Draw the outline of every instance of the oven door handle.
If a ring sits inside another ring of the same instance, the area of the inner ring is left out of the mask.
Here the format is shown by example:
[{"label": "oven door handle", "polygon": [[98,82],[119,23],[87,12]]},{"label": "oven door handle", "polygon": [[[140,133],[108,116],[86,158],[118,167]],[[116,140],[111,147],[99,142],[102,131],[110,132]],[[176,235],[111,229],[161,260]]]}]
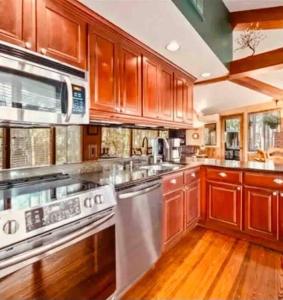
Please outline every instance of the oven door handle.
[{"label": "oven door handle", "polygon": [[115,211],[89,225],[82,228],[54,242],[25,252],[10,258],[0,261],[0,278],[1,278],[31,263],[33,263],[49,255],[53,254],[78,242],[96,233],[101,230],[100,226],[104,224],[112,218],[115,214]]},{"label": "oven door handle", "polygon": [[162,185],[159,183],[154,185],[153,185],[147,188],[137,191],[125,193],[119,194],[118,197],[120,199],[125,199],[130,198],[141,195],[145,195],[144,194],[154,190],[160,187]]},{"label": "oven door handle", "polygon": [[64,76],[64,80],[66,84],[67,88],[67,109],[65,121],[67,122],[69,121],[72,114],[73,106],[72,86],[72,84],[70,78],[66,76]]}]

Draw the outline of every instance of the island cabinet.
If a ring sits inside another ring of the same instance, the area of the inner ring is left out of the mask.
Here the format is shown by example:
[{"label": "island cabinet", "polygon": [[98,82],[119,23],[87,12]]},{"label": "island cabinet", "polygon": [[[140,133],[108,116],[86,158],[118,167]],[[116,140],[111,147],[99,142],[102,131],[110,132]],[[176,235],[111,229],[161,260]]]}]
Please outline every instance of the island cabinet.
[{"label": "island cabinet", "polygon": [[206,173],[206,177],[207,181],[206,186],[207,215],[207,223],[213,226],[226,228],[236,230],[242,230],[242,188],[241,184],[242,178],[242,172],[236,171],[226,170],[214,168],[207,168]]},{"label": "island cabinet", "polygon": [[72,5],[66,1],[60,0],[15,0],[11,1],[7,0],[1,0],[0,5],[1,18],[0,21],[0,39],[28,49],[36,51],[44,55],[51,57],[80,68],[86,68],[87,56],[87,24],[79,11]]}]

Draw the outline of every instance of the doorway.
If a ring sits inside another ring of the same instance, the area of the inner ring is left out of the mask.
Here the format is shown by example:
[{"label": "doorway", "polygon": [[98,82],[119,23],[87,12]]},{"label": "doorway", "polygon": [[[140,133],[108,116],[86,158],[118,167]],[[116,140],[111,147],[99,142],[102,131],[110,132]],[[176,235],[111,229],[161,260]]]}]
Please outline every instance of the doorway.
[{"label": "doorway", "polygon": [[234,160],[239,161],[243,160],[243,114],[240,114],[236,115],[226,116],[222,117],[222,134],[223,138],[222,149],[223,157],[227,160]]}]

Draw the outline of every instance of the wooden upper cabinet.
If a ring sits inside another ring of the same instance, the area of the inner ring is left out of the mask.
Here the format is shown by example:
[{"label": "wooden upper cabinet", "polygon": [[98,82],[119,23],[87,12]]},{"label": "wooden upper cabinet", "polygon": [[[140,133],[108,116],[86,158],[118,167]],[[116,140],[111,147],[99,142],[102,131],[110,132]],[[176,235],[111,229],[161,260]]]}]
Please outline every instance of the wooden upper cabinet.
[{"label": "wooden upper cabinet", "polygon": [[175,73],[175,83],[174,87],[175,91],[174,100],[174,121],[177,122],[183,122],[185,119],[185,98],[187,94],[186,89],[186,80],[181,76],[177,73]]},{"label": "wooden upper cabinet", "polygon": [[277,232],[278,210],[277,208],[278,204],[278,192],[273,190],[249,187],[245,187],[245,231],[251,235],[252,235],[264,238],[275,239],[277,238]]},{"label": "wooden upper cabinet", "polygon": [[160,71],[160,79],[159,83],[160,87],[159,110],[159,115],[162,120],[164,120],[173,121],[174,113],[174,87],[173,70],[167,67],[165,67],[161,66]]},{"label": "wooden upper cabinet", "polygon": [[142,82],[141,75],[142,77],[141,65],[142,53],[139,47],[135,46],[128,41],[121,43],[120,52],[120,112],[127,114],[141,116],[142,102]]},{"label": "wooden upper cabinet", "polygon": [[35,34],[36,32],[35,27],[35,0],[1,0],[0,3],[0,39],[4,41],[18,45],[29,49],[34,50],[36,46],[35,43]]},{"label": "wooden upper cabinet", "polygon": [[237,229],[241,229],[242,225],[242,214],[241,210],[242,204],[242,196],[241,187],[234,185],[219,183],[213,183],[209,182],[207,185],[207,196],[208,218],[209,222],[214,224],[223,226],[228,228]]},{"label": "wooden upper cabinet", "polygon": [[87,56],[87,24],[80,16],[80,12],[75,8],[70,5],[69,6],[63,5],[64,1],[60,0],[37,0],[37,51],[43,54],[59,60],[73,65],[80,68],[86,68]]},{"label": "wooden upper cabinet", "polygon": [[193,120],[193,84],[191,83],[186,83],[185,85],[184,98],[184,102],[185,118],[185,122],[191,124],[192,124]]},{"label": "wooden upper cabinet", "polygon": [[91,103],[91,108],[104,111],[113,112],[119,112],[118,90],[117,88],[118,68],[117,60],[118,54],[118,49],[116,37],[112,32],[95,26],[90,28],[90,36],[89,40],[90,44],[90,81]]},{"label": "wooden upper cabinet", "polygon": [[158,78],[159,72],[159,63],[153,59],[144,56],[143,61],[143,116],[153,118],[159,118],[159,82]]}]

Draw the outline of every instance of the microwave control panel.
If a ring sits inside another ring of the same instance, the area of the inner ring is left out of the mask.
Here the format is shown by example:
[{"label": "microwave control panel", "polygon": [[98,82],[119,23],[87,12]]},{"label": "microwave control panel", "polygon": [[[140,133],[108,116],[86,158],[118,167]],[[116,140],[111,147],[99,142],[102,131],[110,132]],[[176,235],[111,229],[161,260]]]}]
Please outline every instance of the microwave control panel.
[{"label": "microwave control panel", "polygon": [[73,108],[72,112],[75,114],[83,114],[85,113],[86,105],[86,97],[85,88],[80,86],[74,85],[72,85],[72,90],[73,104]]}]

